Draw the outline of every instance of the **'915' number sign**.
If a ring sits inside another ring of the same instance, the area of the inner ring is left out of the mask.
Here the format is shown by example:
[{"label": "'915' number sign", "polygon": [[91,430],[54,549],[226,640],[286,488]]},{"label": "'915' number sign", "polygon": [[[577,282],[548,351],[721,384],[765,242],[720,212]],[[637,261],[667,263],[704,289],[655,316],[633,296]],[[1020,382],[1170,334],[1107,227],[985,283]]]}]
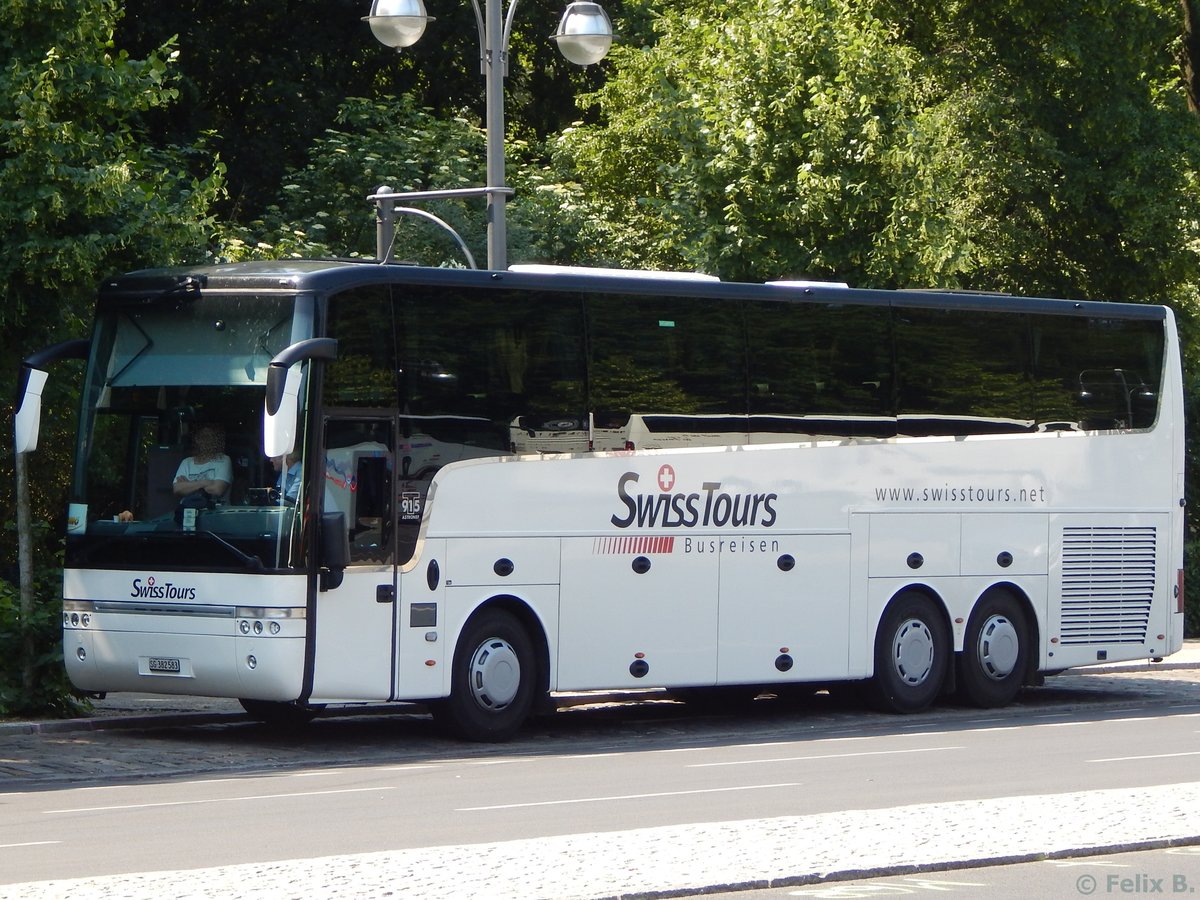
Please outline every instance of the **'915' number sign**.
[{"label": "'915' number sign", "polygon": [[405,491],[400,494],[400,519],[403,521],[419,521],[421,517],[422,505],[422,497],[420,492],[412,491]]}]

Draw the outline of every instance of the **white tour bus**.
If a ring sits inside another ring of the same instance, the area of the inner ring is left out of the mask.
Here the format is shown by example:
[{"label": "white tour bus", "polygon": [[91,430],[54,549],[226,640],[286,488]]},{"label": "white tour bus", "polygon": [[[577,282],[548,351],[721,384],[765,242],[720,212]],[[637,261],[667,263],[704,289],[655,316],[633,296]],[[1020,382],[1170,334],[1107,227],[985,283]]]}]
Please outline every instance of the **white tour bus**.
[{"label": "white tour bus", "polygon": [[[860,681],[881,708],[912,712],[951,692],[982,706],[1002,705],[1047,673],[1091,663],[1168,655],[1181,647],[1184,451],[1180,352],[1172,311],[1158,306],[932,292],[891,292],[815,284],[759,285],[588,272],[478,272],[334,261],[285,261],[130,273],[101,286],[92,339],[53,347],[27,359],[17,426],[19,451],[36,446],[40,394],[50,362],[68,355],[88,358],[69,507],[63,592],[64,656],[73,683],[86,692],[146,691],[236,698],[262,719],[302,717],[325,703],[423,700],[459,735],[503,740],[559,692],[664,687],[688,696]],[[223,430],[230,482],[226,491],[177,499],[171,485],[196,433],[207,425]],[[294,500],[281,496],[272,458],[292,453],[302,477]],[[652,448],[654,432],[682,437]]]}]

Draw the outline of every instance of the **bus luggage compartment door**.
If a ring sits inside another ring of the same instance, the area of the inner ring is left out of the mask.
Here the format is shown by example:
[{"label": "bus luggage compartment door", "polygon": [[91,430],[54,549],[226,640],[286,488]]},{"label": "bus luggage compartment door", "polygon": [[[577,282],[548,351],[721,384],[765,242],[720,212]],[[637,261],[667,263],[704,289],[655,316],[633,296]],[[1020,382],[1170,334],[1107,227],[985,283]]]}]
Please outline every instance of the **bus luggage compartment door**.
[{"label": "bus luggage compartment door", "polygon": [[718,555],[686,553],[682,538],[665,536],[575,537],[562,542],[562,581],[560,611],[558,690],[707,685],[715,683],[717,668],[716,642]]},{"label": "bus luggage compartment door", "polygon": [[766,683],[780,681],[807,681],[846,678],[848,670],[850,539],[849,534],[743,536],[727,542],[720,557],[719,674],[720,683]]}]

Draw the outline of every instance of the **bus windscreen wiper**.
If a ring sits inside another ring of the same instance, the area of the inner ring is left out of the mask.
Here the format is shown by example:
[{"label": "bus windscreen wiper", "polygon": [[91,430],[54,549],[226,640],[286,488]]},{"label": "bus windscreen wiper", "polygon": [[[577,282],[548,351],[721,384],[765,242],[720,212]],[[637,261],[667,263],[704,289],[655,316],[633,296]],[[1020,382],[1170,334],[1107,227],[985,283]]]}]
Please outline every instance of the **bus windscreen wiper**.
[{"label": "bus windscreen wiper", "polygon": [[264,568],[262,561],[257,555],[251,555],[244,552],[228,541],[211,531],[197,529],[195,532],[184,532],[191,534],[207,536],[226,548],[249,568],[261,572]]}]

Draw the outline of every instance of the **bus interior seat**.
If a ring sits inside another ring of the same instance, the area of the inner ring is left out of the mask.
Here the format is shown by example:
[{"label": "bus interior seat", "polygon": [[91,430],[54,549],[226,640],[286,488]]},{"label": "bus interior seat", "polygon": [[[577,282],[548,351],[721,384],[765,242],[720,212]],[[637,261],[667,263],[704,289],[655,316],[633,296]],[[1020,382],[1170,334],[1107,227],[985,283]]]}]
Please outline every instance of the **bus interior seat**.
[{"label": "bus interior seat", "polygon": [[177,503],[173,490],[173,482],[180,463],[188,454],[186,449],[178,447],[151,447],[148,453],[147,464],[147,481],[145,509],[142,515],[146,519],[153,519],[174,511]]}]

